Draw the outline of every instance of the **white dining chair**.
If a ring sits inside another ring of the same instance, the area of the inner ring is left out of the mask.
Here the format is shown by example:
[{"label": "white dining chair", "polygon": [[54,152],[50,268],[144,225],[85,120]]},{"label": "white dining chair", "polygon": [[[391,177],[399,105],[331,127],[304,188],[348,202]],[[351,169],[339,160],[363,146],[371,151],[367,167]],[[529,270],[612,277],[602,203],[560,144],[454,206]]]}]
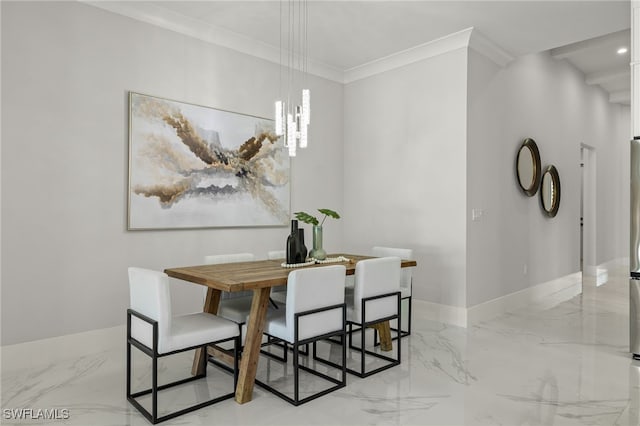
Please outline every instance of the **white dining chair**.
[{"label": "white dining chair", "polygon": [[[274,312],[267,316],[264,332],[269,338],[270,344],[274,342],[285,342],[284,354],[288,353],[286,344],[293,346],[293,398],[263,381],[256,380],[256,383],[292,404],[297,406],[346,386],[346,362],[345,329],[346,309],[344,301],[344,283],[346,268],[342,265],[330,266],[295,270],[289,273],[287,284],[285,312]],[[299,363],[300,346],[312,343],[313,349],[313,356],[315,360],[323,361],[341,371],[339,379]],[[341,364],[326,360],[321,360],[317,355],[317,341],[339,336],[341,343]],[[334,385],[319,392],[300,398],[300,370],[313,374],[315,379],[319,377]],[[285,357],[282,362],[287,362]]]},{"label": "white dining chair", "polygon": [[[282,304],[286,303],[286,286],[275,286],[277,287],[272,287],[270,295],[271,299],[277,302]],[[273,250],[268,252],[266,257],[270,260],[278,260],[280,259],[285,260],[285,250]]]},{"label": "white dining chair", "polygon": [[[238,352],[240,347],[238,326],[233,322],[212,314],[202,312],[172,317],[169,283],[169,277],[163,273],[146,269],[131,267],[128,270],[130,293],[130,307],[127,311],[126,395],[128,400],[148,421],[155,424],[233,397],[238,377]],[[167,356],[199,348],[206,351],[206,345],[233,341],[234,348],[233,386],[230,392],[200,403],[160,416],[158,414],[158,395],[160,391],[195,380],[205,378],[207,374],[207,366],[206,357],[202,357],[203,363],[203,373],[158,386],[158,359]],[[132,374],[132,345],[152,359],[151,388],[133,393],[131,384]],[[151,394],[151,412],[143,407],[137,398]]]},{"label": "white dining chair", "polygon": [[[246,321],[251,309],[252,295],[252,291],[242,291],[238,292],[222,292],[218,308],[217,315],[235,322],[238,326],[240,337],[241,347],[244,346],[247,326]],[[251,253],[233,253],[231,254],[208,255],[204,257],[204,264],[220,264],[246,262],[255,261],[255,256]],[[205,286],[204,293],[204,298],[206,299],[209,289]],[[224,364],[216,362],[212,359],[213,363],[218,365],[224,369]]]},{"label": "white dining chair", "polygon": [[[347,292],[346,296],[349,348],[360,352],[360,370],[346,369],[351,373],[361,377],[366,377],[399,364],[401,359],[401,340],[397,339],[396,359],[367,349],[365,345],[366,328],[385,321],[397,320],[398,328],[401,329],[400,309],[401,304],[400,279],[401,259],[396,256],[361,260],[356,264],[355,275],[355,282],[353,292]],[[369,371],[365,371],[366,354],[388,362],[386,364]],[[352,342],[354,330],[353,325],[359,326],[360,336],[360,347],[355,347]]]},{"label": "white dining chair", "polygon": [[[404,268],[401,268],[400,281],[401,301],[407,301],[407,330],[403,330],[391,329],[397,332],[400,337],[408,336],[411,334],[412,314],[412,278],[414,267],[408,267]],[[394,256],[403,259],[413,259],[413,250],[411,249],[376,246],[372,248],[372,255],[378,257],[385,257]]]},{"label": "white dining chair", "polygon": [[[253,293],[250,291],[241,291],[239,292],[222,292],[218,309],[217,315],[235,322],[241,326],[246,323],[246,319],[250,311]],[[232,254],[208,255],[204,257],[204,264],[221,264],[247,262],[254,261],[256,257],[251,253],[234,253]],[[205,287],[205,297],[208,289]]]},{"label": "white dining chair", "polygon": [[[217,315],[237,323],[240,331],[240,335],[241,345],[244,346],[247,326],[246,323],[250,313],[253,295],[253,291],[242,291],[238,292],[222,292],[218,309]],[[219,264],[248,262],[255,260],[255,256],[251,253],[235,253],[233,254],[209,255],[204,258],[205,264]],[[269,309],[280,309],[281,305],[270,299],[270,304]],[[207,290],[205,289],[205,299]]]}]

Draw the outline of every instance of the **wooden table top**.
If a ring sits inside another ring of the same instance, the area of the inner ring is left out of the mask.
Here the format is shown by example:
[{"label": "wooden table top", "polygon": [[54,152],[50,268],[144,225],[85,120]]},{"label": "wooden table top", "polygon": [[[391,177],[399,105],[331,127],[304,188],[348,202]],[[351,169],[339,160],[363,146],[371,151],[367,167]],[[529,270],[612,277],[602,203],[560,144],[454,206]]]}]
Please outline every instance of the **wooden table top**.
[{"label": "wooden table top", "polygon": [[[287,283],[288,274],[292,271],[299,268],[285,268],[281,266],[285,259],[267,260],[209,265],[203,265],[173,268],[169,268],[164,271],[170,277],[196,283],[224,291],[232,292],[283,285]],[[310,265],[302,268],[311,268],[332,265],[345,265],[347,275],[353,275],[355,271],[355,265],[360,260],[372,258],[372,256],[365,256],[339,253],[327,255],[333,257],[344,256],[350,260],[346,262]],[[406,267],[417,266],[416,261],[403,259],[401,266]]]}]

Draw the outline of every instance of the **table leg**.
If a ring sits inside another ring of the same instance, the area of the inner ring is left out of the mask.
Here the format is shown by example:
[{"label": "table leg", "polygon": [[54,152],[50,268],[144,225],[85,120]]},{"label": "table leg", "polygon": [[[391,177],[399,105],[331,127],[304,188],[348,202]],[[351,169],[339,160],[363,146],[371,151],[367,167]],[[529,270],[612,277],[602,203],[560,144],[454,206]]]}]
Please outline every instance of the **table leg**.
[{"label": "table leg", "polygon": [[[221,291],[213,288],[208,288],[203,308],[203,312],[214,314],[218,314],[217,313],[221,296]],[[204,367],[206,364],[202,362],[202,359],[205,355],[201,349],[196,349],[192,369],[192,375],[196,375],[204,373]]]},{"label": "table leg", "polygon": [[251,401],[259,357],[265,321],[269,302],[270,288],[253,289],[253,294],[251,310],[248,320],[247,331],[243,353],[240,365],[240,372],[235,396],[236,402],[241,404]]},{"label": "table leg", "polygon": [[379,334],[380,338],[380,347],[382,351],[392,351],[392,341],[390,329],[390,324],[388,320],[383,322],[379,323],[374,326],[377,330]]}]

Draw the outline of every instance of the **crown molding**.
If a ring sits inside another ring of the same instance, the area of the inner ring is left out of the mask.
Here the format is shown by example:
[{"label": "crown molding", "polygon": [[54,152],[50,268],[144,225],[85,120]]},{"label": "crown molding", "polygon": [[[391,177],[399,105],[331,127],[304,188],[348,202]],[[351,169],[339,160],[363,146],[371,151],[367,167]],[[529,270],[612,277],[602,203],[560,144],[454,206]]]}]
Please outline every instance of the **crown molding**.
[{"label": "crown molding", "polygon": [[[280,65],[280,48],[204,22],[199,20],[190,18],[149,2],[127,1],[91,1],[81,0],[82,3],[153,25],[178,33],[262,59]],[[307,73],[340,83],[343,83],[343,72],[338,68],[317,61],[309,60]]]},{"label": "crown molding", "polygon": [[345,70],[344,77],[344,83],[346,84],[384,72],[404,66],[462,48],[470,48],[488,58],[501,67],[505,66],[515,58],[483,35],[474,26],[460,31],[431,41],[358,66]]},{"label": "crown molding", "polygon": [[[151,2],[80,0],[82,3],[197,39],[265,60],[272,63],[280,64],[281,53],[280,48],[216,26],[180,14]],[[317,61],[309,60],[307,73],[336,82],[346,84],[377,74],[404,66],[462,48],[471,48],[503,67],[512,60],[512,56],[482,35],[475,28],[471,27],[466,29],[343,71],[336,67]]]},{"label": "crown molding", "polygon": [[514,60],[513,56],[500,47],[495,43],[480,33],[477,29],[473,28],[470,40],[469,47],[478,53],[488,58],[500,67],[504,67]]},{"label": "crown molding", "polygon": [[473,28],[472,27],[399,52],[387,56],[349,69],[345,70],[344,75],[344,83],[346,84],[394,69],[409,65],[413,63],[462,48],[467,48]]}]

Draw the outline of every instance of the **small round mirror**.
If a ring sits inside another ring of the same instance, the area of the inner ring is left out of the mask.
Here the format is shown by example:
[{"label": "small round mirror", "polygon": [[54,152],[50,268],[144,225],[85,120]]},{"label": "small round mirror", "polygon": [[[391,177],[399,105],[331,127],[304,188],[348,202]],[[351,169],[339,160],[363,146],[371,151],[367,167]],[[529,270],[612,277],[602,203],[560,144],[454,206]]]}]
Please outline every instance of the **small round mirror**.
[{"label": "small round mirror", "polygon": [[558,211],[560,202],[560,180],[556,167],[550,164],[545,170],[542,176],[540,196],[540,202],[543,210],[548,217],[555,217]]},{"label": "small round mirror", "polygon": [[533,139],[528,138],[523,141],[516,158],[516,173],[519,185],[523,192],[528,196],[534,196],[540,186],[541,172],[540,157],[537,145]]}]

